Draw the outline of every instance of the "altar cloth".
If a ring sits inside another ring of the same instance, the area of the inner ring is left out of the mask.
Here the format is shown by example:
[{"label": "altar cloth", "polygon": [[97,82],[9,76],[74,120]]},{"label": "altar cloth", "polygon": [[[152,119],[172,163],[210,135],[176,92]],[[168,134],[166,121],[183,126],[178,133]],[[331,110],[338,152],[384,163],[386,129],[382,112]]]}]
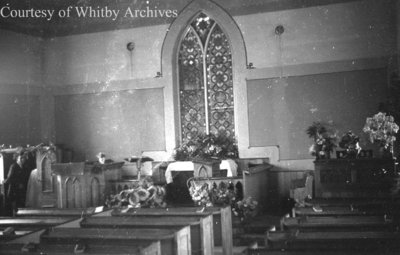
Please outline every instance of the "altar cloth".
[{"label": "altar cloth", "polygon": [[[167,168],[165,174],[166,184],[171,183],[173,182],[172,171],[194,171],[194,163],[191,161],[178,161],[176,162],[170,163]],[[232,177],[237,176],[237,167],[238,167],[235,161],[231,159],[226,159],[228,160],[222,160],[220,165],[220,169],[226,169],[227,171],[227,177]]]}]

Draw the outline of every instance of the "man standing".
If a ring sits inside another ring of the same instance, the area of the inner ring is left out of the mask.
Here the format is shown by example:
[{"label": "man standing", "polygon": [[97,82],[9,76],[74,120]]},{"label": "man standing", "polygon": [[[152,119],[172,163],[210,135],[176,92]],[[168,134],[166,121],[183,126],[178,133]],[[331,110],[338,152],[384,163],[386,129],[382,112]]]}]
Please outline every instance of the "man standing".
[{"label": "man standing", "polygon": [[11,203],[13,215],[15,215],[17,208],[25,207],[26,184],[26,175],[24,167],[23,167],[26,160],[26,156],[22,153],[15,154],[14,157],[16,161],[10,167],[7,177],[4,181],[4,184],[8,184],[8,188],[6,194],[8,201]]}]

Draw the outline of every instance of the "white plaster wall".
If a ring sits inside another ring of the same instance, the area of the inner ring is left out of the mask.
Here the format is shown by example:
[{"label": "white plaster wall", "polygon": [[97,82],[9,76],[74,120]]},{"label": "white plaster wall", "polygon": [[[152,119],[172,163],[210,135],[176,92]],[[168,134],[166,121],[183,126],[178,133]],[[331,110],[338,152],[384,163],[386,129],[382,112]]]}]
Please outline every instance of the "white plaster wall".
[{"label": "white plaster wall", "polygon": [[[140,79],[154,77],[160,69],[160,57],[162,44],[168,25],[146,27],[131,29],[69,36],[50,39],[45,42],[46,52],[44,58],[45,72],[44,76],[47,84],[57,85],[76,84],[82,84],[114,81],[119,80]],[[132,52],[132,66],[131,63],[131,55],[126,46],[129,42],[135,42],[135,48]]]},{"label": "white plaster wall", "polygon": [[[240,16],[233,17],[242,32],[246,47],[248,62],[252,62],[257,69],[251,70],[246,75],[251,75],[252,71],[261,72],[273,67],[297,66],[298,69],[311,64],[339,63],[344,61],[357,63],[361,60],[367,60],[394,56],[398,51],[396,19],[396,11],[392,1],[379,1],[368,0],[337,4]],[[44,41],[44,78],[46,84],[57,86],[74,84],[93,85],[93,83],[113,88],[113,81],[124,81],[135,84],[135,88],[162,87],[162,80],[152,79],[160,69],[162,44],[169,25],[159,25],[145,28],[137,28],[54,38]],[[132,71],[131,68],[130,53],[126,48],[126,44],[132,41],[136,44],[132,56]],[[285,31],[281,37],[275,35],[274,30],[277,25],[284,25]],[[166,111],[173,106],[173,102],[166,100],[165,105]],[[260,153],[264,155],[271,151],[266,148],[259,148]],[[252,151],[245,157],[255,157],[258,152]],[[278,155],[273,161],[280,160]],[[319,72],[324,72],[323,68],[319,68]],[[170,134],[167,127],[166,134]],[[244,119],[244,124],[249,121]],[[246,107],[241,110],[247,111]],[[175,138],[165,138],[171,140]]]},{"label": "white plaster wall", "polygon": [[[397,50],[396,37],[395,11],[390,1],[376,1],[370,0],[282,11],[248,15],[234,17],[243,34],[246,45],[248,61],[253,63],[257,68],[316,63],[353,59],[372,58],[395,55]],[[160,56],[163,41],[169,25],[154,26],[62,37],[46,40],[45,44],[44,66],[46,83],[54,85],[77,84],[82,84],[120,80],[151,78],[160,70]],[[132,41],[136,44],[132,57],[132,75],[131,72],[130,53],[126,48],[126,44]],[[274,30],[277,25],[284,25],[285,31],[281,37],[275,35]]]},{"label": "white plaster wall", "polygon": [[41,63],[42,47],[42,39],[0,29],[0,85],[10,84],[15,85],[21,84],[28,85],[42,85],[42,67]]},{"label": "white plaster wall", "polygon": [[[234,17],[243,34],[248,54],[248,61],[253,63],[256,68],[303,64],[345,60],[349,59],[372,58],[384,56],[390,56],[396,53],[396,26],[394,22],[395,12],[391,1],[376,1],[371,0],[298,9]],[[283,25],[286,30],[280,37],[274,34],[276,25]]]}]

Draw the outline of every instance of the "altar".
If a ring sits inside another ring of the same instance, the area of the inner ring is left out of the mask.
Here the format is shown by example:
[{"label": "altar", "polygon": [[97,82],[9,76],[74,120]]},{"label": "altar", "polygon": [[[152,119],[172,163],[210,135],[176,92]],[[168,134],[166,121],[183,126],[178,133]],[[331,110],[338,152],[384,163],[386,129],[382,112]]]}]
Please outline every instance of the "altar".
[{"label": "altar", "polygon": [[[195,177],[198,177],[196,173],[199,173],[198,169],[200,168],[196,167],[196,162],[190,161],[178,161],[169,164],[165,172],[165,179],[167,184],[172,183],[173,181],[173,176],[172,172],[179,172],[184,171],[193,172]],[[219,165],[219,169],[222,170],[227,170],[226,177],[236,177],[237,175],[237,171],[238,167],[235,161],[231,159],[226,159],[228,160],[221,160]],[[207,176],[201,176],[204,177],[213,177],[208,173],[207,172]]]}]

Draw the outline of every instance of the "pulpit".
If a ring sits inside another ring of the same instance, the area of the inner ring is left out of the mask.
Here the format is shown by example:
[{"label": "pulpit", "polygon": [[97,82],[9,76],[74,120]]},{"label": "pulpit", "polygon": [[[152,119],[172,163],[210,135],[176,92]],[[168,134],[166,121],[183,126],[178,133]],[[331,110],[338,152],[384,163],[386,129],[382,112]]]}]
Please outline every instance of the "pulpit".
[{"label": "pulpit", "polygon": [[83,208],[103,205],[105,200],[105,196],[111,194],[111,182],[121,179],[121,168],[124,162],[107,163],[105,164],[78,162],[79,163],[58,163],[52,165],[52,171],[57,180],[57,203],[59,208]]},{"label": "pulpit", "polygon": [[318,197],[328,198],[333,197],[343,198],[372,197],[385,197],[390,196],[390,192],[396,175],[395,160],[391,159],[369,158],[362,158],[358,159],[324,159],[315,161],[315,196]]},{"label": "pulpit", "polygon": [[57,202],[57,196],[55,188],[55,178],[52,174],[52,164],[56,162],[56,152],[54,148],[45,146],[40,146],[35,149],[36,161],[36,169],[33,170],[30,175],[27,188],[26,207],[39,207],[48,206],[55,207]]}]

